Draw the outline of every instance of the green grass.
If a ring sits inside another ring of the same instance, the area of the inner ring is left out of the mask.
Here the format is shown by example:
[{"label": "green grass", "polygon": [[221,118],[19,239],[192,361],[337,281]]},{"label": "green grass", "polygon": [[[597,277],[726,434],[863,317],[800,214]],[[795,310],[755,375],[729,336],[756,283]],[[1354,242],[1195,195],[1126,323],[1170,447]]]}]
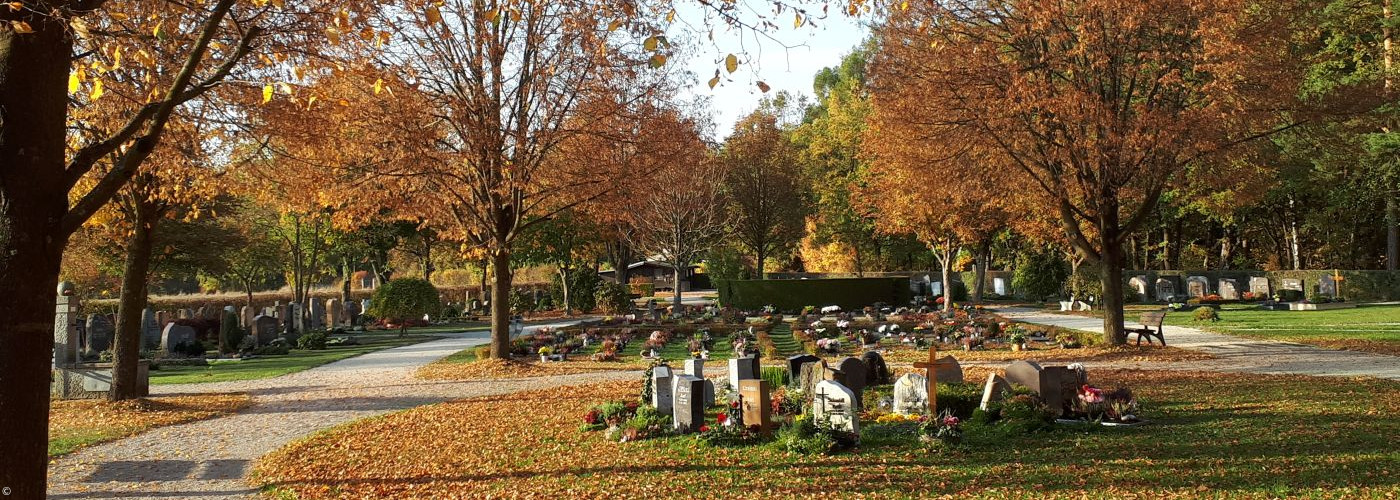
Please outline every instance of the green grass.
[{"label": "green grass", "polygon": [[[1270,311],[1255,309],[1253,305],[1237,304],[1227,304],[1219,313],[1221,321],[1214,323],[1201,323],[1193,321],[1191,311],[1173,312],[1168,314],[1165,324],[1194,327],[1221,333],[1268,339],[1300,342],[1350,340],[1389,343],[1400,345],[1400,306],[1363,306],[1352,309],[1341,309],[1321,311]],[[1130,313],[1129,322],[1136,321],[1136,316]]]},{"label": "green grass", "polygon": [[[379,350],[413,344],[438,338],[434,336],[420,334],[420,329],[413,329],[410,334],[402,337],[392,332],[367,333],[354,335],[360,345],[348,346],[331,346],[324,350],[292,350],[288,355],[266,355],[247,360],[212,361],[209,366],[172,366],[150,371],[150,383],[154,385],[234,381],[259,379],[280,376]],[[461,326],[453,330],[439,331],[462,331]]]},{"label": "green grass", "polygon": [[68,454],[82,447],[123,437],[129,433],[119,429],[89,429],[82,432],[50,439],[48,445],[48,456],[54,457]]}]

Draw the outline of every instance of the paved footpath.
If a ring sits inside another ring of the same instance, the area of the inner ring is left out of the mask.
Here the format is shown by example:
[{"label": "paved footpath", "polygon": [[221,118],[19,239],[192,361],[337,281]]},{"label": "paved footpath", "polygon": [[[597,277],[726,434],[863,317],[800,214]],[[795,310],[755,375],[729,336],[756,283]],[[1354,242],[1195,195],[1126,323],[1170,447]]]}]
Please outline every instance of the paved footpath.
[{"label": "paved footpath", "polygon": [[248,381],[152,386],[153,394],[172,394],[241,391],[253,396],[252,406],[230,416],[155,429],[135,436],[86,448],[55,460],[49,467],[49,498],[149,498],[180,499],[251,498],[258,493],[247,480],[253,462],[261,456],[313,432],[364,417],[449,400],[592,382],[602,380],[636,378],[635,372],[614,372],[534,378],[469,381],[424,381],[412,377],[417,368],[458,351],[487,342],[487,331],[447,334],[449,338],[375,352],[276,378]]},{"label": "paved footpath", "polygon": [[[1175,326],[1164,326],[1164,335],[1169,346],[1205,352],[1216,356],[1214,360],[1186,361],[1172,363],[1150,362],[1139,363],[1144,367],[1172,369],[1262,373],[1267,374],[1297,374],[1323,376],[1358,377],[1364,376],[1400,380],[1400,357],[1362,352],[1325,349],[1309,345],[1278,341],[1251,339],[1204,331],[1194,328]],[[1051,313],[1025,308],[1001,308],[996,311],[1005,317],[1020,321],[1102,333],[1102,320],[1098,318]],[[1125,362],[1103,364],[1107,366],[1123,366]],[[1086,366],[1092,367],[1098,363],[1085,363]],[[1129,325],[1136,325],[1130,318]]]}]

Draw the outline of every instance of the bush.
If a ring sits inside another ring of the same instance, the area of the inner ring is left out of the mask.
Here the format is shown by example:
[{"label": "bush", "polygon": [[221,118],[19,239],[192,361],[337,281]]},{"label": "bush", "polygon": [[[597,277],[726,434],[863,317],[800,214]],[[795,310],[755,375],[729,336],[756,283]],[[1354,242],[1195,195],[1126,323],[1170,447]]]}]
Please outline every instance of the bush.
[{"label": "bush", "polygon": [[181,342],[176,344],[170,351],[177,354],[193,357],[203,356],[208,349],[202,341],[196,340],[189,342]]},{"label": "bush", "polygon": [[624,314],[631,310],[633,304],[629,296],[627,286],[621,284],[609,282],[602,282],[597,285],[594,298],[596,306],[605,314],[614,315]]},{"label": "bush", "polygon": [[512,314],[521,314],[535,310],[536,305],[532,291],[524,288],[513,288],[509,296],[509,301]]},{"label": "bush", "polygon": [[401,278],[392,280],[376,289],[372,297],[370,310],[366,312],[375,317],[401,324],[407,320],[418,319],[425,315],[441,312],[442,306],[438,291],[431,283],[425,280],[413,278]]},{"label": "bush", "polygon": [[[585,268],[576,270],[570,274],[569,287],[569,302],[570,307],[581,312],[588,312],[594,310],[597,306],[595,291],[597,287],[602,280],[594,269]],[[563,281],[556,272],[551,279],[549,294],[551,303],[560,308],[564,307]]]},{"label": "bush", "polygon": [[223,354],[229,354],[237,352],[245,336],[244,330],[239,327],[237,314],[229,311],[224,311],[221,321],[219,333],[219,351]]},{"label": "bush", "polygon": [[477,360],[484,360],[490,358],[490,345],[481,345],[473,348],[473,352]]},{"label": "bush", "polygon": [[1215,322],[1221,321],[1219,315],[1215,308],[1207,306],[1201,306],[1196,309],[1193,314],[1193,320],[1197,322],[1202,322],[1206,321]]},{"label": "bush", "polygon": [[1275,296],[1279,302],[1297,302],[1304,299],[1304,294],[1301,290],[1280,289],[1275,291]]},{"label": "bush", "polygon": [[1059,255],[1052,251],[1025,252],[1019,256],[1012,282],[1013,287],[1029,299],[1041,301],[1049,297],[1057,295],[1069,274],[1067,265]]},{"label": "bush", "polygon": [[284,355],[289,354],[290,348],[284,343],[279,344],[272,344],[256,348],[252,350],[252,354],[259,355]]},{"label": "bush", "polygon": [[328,335],[324,332],[317,331],[304,334],[298,338],[296,343],[298,349],[307,350],[322,350],[326,349]]},{"label": "bush", "polygon": [[937,384],[937,404],[939,412],[951,412],[953,416],[967,420],[980,405],[982,397],[983,388],[976,384],[958,383],[960,384]]}]

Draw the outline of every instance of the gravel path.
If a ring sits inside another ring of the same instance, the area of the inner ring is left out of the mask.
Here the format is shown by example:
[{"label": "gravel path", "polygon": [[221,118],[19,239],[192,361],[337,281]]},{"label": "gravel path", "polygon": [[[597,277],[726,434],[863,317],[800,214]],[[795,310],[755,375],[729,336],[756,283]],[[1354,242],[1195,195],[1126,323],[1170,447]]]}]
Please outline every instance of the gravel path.
[{"label": "gravel path", "polygon": [[152,498],[179,499],[250,498],[257,494],[246,479],[254,460],[298,438],[355,419],[442,401],[617,379],[637,378],[637,372],[614,372],[535,378],[471,381],[424,381],[413,378],[416,368],[466,348],[487,342],[488,334],[483,332],[448,334],[449,338],[380,351],[276,378],[233,382],[152,386],[154,394],[172,394],[241,391],[251,393],[254,404],[239,413],[226,417],[155,429],[139,435],[87,448],[55,460],[49,467],[49,498]]},{"label": "gravel path", "polygon": [[[1168,363],[1159,362],[1123,363],[1085,363],[1086,367],[1102,366],[1189,370],[1353,377],[1374,377],[1400,381],[1400,357],[1362,352],[1325,349],[1308,345],[1277,341],[1250,339],[1178,326],[1164,326],[1164,335],[1168,345],[1213,354],[1216,359]],[[1027,322],[1102,333],[1102,319],[1081,316],[1050,313],[1024,308],[1001,308],[997,312],[1011,319]],[[1137,325],[1130,319],[1130,326]]]}]

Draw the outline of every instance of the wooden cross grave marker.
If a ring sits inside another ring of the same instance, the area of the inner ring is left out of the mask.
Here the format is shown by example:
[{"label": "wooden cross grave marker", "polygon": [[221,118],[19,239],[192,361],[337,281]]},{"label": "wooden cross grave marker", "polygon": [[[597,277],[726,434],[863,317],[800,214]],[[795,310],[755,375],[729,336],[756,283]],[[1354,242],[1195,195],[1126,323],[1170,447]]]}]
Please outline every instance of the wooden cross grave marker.
[{"label": "wooden cross grave marker", "polygon": [[929,415],[937,417],[936,389],[937,385],[937,369],[950,364],[950,358],[937,358],[937,344],[931,343],[929,350],[929,357],[927,362],[922,361],[913,363],[913,367],[925,370],[928,396],[927,403]]}]

